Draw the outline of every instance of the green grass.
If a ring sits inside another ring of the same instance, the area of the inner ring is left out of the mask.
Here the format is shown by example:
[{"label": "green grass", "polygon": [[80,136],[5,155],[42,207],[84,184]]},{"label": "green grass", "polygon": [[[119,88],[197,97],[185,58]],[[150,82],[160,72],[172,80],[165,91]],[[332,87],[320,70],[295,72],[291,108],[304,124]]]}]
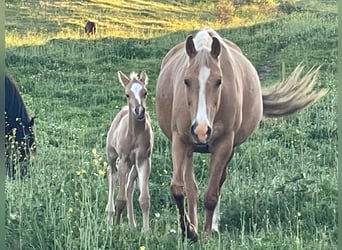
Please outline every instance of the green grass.
[{"label": "green grass", "polygon": [[[282,79],[283,64],[287,75],[300,61],[309,67],[322,63],[318,85],[329,89],[328,94],[312,106],[294,115],[281,119],[263,121],[249,140],[238,148],[228,168],[228,178],[222,189],[221,212],[221,233],[215,236],[207,243],[196,243],[182,242],[179,235],[176,206],[169,192],[170,181],[172,173],[169,143],[158,127],[154,107],[154,93],[161,60],[170,48],[198,28],[185,23],[182,30],[179,26],[161,31],[147,31],[146,22],[135,29],[142,33],[131,33],[138,21],[130,21],[125,33],[120,29],[122,36],[109,32],[90,39],[83,37],[83,32],[64,37],[59,36],[61,27],[69,27],[83,16],[94,18],[82,8],[81,13],[70,12],[77,4],[42,2],[47,9],[43,12],[35,1],[26,3],[6,3],[6,13],[19,9],[14,16],[6,15],[6,29],[14,38],[23,37],[23,41],[16,41],[7,36],[6,60],[7,70],[17,81],[30,114],[37,116],[35,130],[37,138],[37,154],[30,167],[30,178],[6,182],[6,243],[9,249],[144,249],[252,249],[337,249],[337,39],[337,17],[332,1],[327,1],[321,11],[312,11],[311,2],[309,11],[302,10],[276,19],[248,26],[219,29],[222,35],[237,43],[258,70],[268,69],[261,82],[264,86]],[[152,158],[152,171],[150,179],[151,211],[150,231],[144,235],[140,231],[142,220],[137,198],[134,202],[138,226],[136,230],[129,229],[126,215],[121,226],[108,226],[105,220],[108,184],[102,172],[106,169],[105,154],[105,137],[112,119],[125,102],[124,92],[116,76],[118,70],[126,72],[146,70],[150,80],[148,87],[148,106],[155,135],[155,145]],[[151,2],[147,15],[136,19],[149,22],[168,19],[181,8],[185,14],[191,8],[187,4],[174,5],[166,1]],[[203,192],[207,181],[208,155],[195,154],[196,176],[200,192],[199,201],[199,230],[202,231],[204,215],[202,204]],[[96,19],[100,24],[115,19],[115,0],[106,5],[104,1],[88,1],[92,9],[98,8],[101,14]],[[123,13],[132,13],[141,8],[140,1],[131,1],[133,7],[121,9]],[[27,31],[28,24],[37,23],[37,30]],[[38,6],[32,13],[23,7]],[[191,11],[193,15],[201,16],[198,11]],[[76,26],[83,30],[83,21]]]}]

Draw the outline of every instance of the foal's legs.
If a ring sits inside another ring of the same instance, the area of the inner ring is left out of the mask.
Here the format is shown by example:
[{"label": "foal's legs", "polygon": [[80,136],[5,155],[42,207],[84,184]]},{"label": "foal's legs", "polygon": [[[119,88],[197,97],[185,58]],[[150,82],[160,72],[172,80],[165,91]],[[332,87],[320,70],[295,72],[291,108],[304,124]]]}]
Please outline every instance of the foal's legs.
[{"label": "foal's legs", "polygon": [[115,224],[119,224],[121,220],[121,215],[126,206],[127,200],[126,184],[128,176],[129,170],[129,166],[130,166],[128,158],[124,157],[119,157],[118,165],[119,183],[119,188],[116,203],[115,220]]},{"label": "foal's legs", "polygon": [[127,188],[127,209],[128,213],[127,214],[130,226],[133,228],[137,227],[136,226],[136,225],[133,208],[133,202],[134,184],[136,179],[138,175],[137,171],[135,166],[133,165],[130,172],[128,176],[128,180],[126,190]]},{"label": "foal's legs", "polygon": [[107,169],[107,176],[109,187],[108,196],[108,200],[106,208],[107,215],[107,219],[110,224],[114,223],[113,222],[113,215],[115,210],[114,203],[114,191],[117,179],[118,179],[118,176],[116,162],[117,156],[113,157],[107,157],[107,162],[108,160],[109,165]]},{"label": "foal's legs", "polygon": [[137,162],[137,166],[136,168],[138,173],[139,183],[140,194],[139,198],[139,202],[143,217],[143,226],[142,230],[145,232],[149,230],[149,219],[150,201],[149,186],[149,182],[148,182],[150,174],[151,168],[151,162],[150,158],[146,158],[140,159],[138,158]]}]

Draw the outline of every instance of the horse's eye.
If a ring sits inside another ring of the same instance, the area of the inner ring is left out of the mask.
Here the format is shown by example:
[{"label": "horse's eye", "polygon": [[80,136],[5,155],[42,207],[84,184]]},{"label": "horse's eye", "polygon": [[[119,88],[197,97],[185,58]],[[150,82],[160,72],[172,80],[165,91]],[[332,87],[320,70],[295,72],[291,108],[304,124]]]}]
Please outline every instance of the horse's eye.
[{"label": "horse's eye", "polygon": [[190,80],[186,79],[185,78],[184,82],[187,87],[189,87],[190,83]]},{"label": "horse's eye", "polygon": [[148,96],[147,95],[147,92],[144,92],[144,97]]},{"label": "horse's eye", "polygon": [[219,80],[216,80],[215,84],[216,82],[216,86],[220,86],[222,82],[221,79],[217,79]]},{"label": "horse's eye", "polygon": [[129,94],[126,94],[126,97],[129,98]]}]

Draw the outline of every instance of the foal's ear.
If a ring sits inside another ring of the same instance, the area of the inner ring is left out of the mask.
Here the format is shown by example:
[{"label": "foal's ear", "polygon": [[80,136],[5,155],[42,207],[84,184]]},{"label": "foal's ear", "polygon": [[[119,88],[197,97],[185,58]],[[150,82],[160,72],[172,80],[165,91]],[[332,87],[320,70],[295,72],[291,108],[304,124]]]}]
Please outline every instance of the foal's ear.
[{"label": "foal's ear", "polygon": [[123,72],[119,71],[117,72],[120,83],[125,87],[128,85],[129,81],[129,79]]},{"label": "foal's ear", "polygon": [[213,37],[211,48],[211,54],[216,60],[220,54],[221,50],[221,46],[219,40],[215,37]]},{"label": "foal's ear", "polygon": [[191,58],[193,58],[197,53],[193,40],[193,36],[191,35],[187,37],[186,42],[186,51],[187,55]]},{"label": "foal's ear", "polygon": [[148,77],[145,71],[142,71],[139,76],[139,78],[146,86],[148,82]]}]

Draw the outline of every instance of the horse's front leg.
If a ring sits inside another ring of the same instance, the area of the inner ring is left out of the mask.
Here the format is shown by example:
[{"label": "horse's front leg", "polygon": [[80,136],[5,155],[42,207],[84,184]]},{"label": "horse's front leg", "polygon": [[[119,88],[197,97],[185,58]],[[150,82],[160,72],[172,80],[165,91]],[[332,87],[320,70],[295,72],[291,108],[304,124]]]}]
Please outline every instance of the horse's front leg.
[{"label": "horse's front leg", "polygon": [[134,166],[133,166],[128,176],[128,179],[126,187],[127,193],[127,214],[129,223],[132,229],[136,227],[135,217],[134,215],[133,202],[134,184],[137,176],[138,176],[136,167]]},{"label": "horse's front leg", "polygon": [[128,157],[120,157],[118,163],[118,170],[119,184],[119,188],[117,197],[116,201],[115,218],[115,224],[120,224],[121,219],[121,215],[127,204],[127,195],[126,184],[128,179],[129,169],[130,163]]},{"label": "horse's front leg", "polygon": [[140,159],[138,156],[137,162],[137,166],[136,168],[138,173],[139,185],[140,194],[139,199],[139,204],[142,212],[143,218],[143,231],[145,232],[149,230],[149,218],[150,204],[149,183],[149,179],[151,168],[151,160],[148,158],[144,157]]},{"label": "horse's front leg", "polygon": [[108,199],[106,208],[107,216],[107,220],[109,224],[112,224],[113,222],[113,215],[115,210],[114,203],[114,194],[115,186],[118,176],[116,164],[116,158],[110,158],[112,159],[108,159],[109,165],[107,169],[107,177],[109,186],[108,195]]},{"label": "horse's front leg", "polygon": [[[193,170],[187,170],[187,168],[192,168],[192,151],[191,147],[184,144],[180,138],[174,134],[172,142],[172,154],[173,170],[173,174],[171,182],[171,192],[176,202],[179,214],[180,224],[182,232],[182,236],[186,236],[193,241],[197,241],[198,237],[197,230],[197,222],[196,213],[197,197],[197,189],[192,190],[195,185],[190,183],[186,185],[184,191],[184,177],[186,173],[188,174],[193,172]],[[188,206],[191,213],[192,221],[190,221],[185,211],[184,200],[185,196],[185,192],[189,192]],[[188,179],[192,180],[192,178],[186,178]],[[196,196],[196,199],[193,198]]]},{"label": "horse's front leg", "polygon": [[[214,226],[214,231],[218,229],[218,216],[219,207],[217,207],[219,204],[220,194],[221,188],[225,180],[226,176],[226,169],[227,165],[233,154],[233,144],[232,140],[221,143],[214,148],[211,158],[210,165],[210,170],[209,174],[208,185],[204,195],[205,221],[204,229],[203,238],[211,237],[212,233],[212,229]],[[215,216],[214,221],[212,220]]]}]

